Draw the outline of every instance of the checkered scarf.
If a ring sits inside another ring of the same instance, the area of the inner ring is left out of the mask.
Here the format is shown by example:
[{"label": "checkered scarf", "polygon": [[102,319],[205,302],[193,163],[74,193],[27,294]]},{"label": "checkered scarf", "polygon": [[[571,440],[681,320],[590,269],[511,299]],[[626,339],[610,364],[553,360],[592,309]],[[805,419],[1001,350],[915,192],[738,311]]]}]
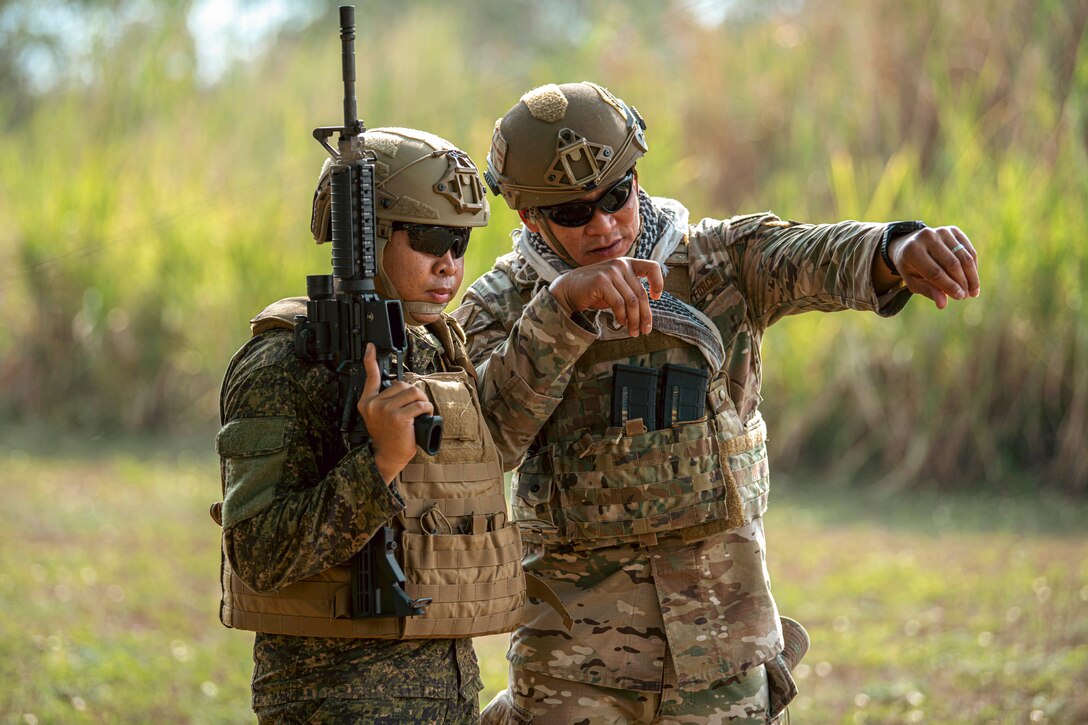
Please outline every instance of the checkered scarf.
[{"label": "checkered scarf", "polygon": [[[633,246],[631,256],[637,259],[649,259],[660,263],[664,275],[669,273],[664,262],[687,234],[688,210],[672,199],[651,197],[640,188],[638,194],[641,228]],[[654,330],[677,337],[698,347],[707,360],[712,375],[720,371],[724,363],[724,346],[719,332],[706,315],[667,292],[663,292],[660,299],[650,301]],[[572,267],[551,248],[539,233],[534,233],[523,226],[513,232],[515,247],[527,260],[531,268],[544,282],[549,283]],[[628,335],[626,326],[618,325],[611,310],[596,311],[601,340],[619,339]]]}]

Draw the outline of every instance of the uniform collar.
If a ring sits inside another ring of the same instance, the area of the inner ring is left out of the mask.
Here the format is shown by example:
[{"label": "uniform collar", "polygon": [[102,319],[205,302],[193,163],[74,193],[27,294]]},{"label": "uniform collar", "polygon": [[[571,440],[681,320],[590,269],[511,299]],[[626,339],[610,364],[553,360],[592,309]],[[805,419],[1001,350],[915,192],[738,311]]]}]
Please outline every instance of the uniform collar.
[{"label": "uniform collar", "polygon": [[423,326],[407,326],[408,350],[406,356],[406,367],[410,370],[420,374],[440,369],[438,358],[442,352],[441,344],[433,334]]}]

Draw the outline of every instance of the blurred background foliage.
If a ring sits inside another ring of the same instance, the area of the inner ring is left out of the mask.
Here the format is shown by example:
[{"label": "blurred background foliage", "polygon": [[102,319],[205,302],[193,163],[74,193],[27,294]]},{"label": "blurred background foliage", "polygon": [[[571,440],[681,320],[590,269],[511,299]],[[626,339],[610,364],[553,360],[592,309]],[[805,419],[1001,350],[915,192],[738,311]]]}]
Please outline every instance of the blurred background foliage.
[{"label": "blurred background foliage", "polygon": [[[368,126],[403,125],[433,130],[460,145],[482,164],[494,121],[530,87],[549,82],[595,79],[638,108],[647,121],[651,150],[639,167],[649,193],[684,200],[696,220],[765,210],[803,221],[924,219],[931,224],[957,224],[971,236],[982,257],[982,297],[939,312],[921,298],[893,321],[855,314],[802,316],[779,325],[764,343],[764,398],[779,467],[868,481],[890,490],[913,486],[1025,483],[1083,494],[1088,486],[1088,314],[1084,305],[1088,258],[1088,3],[1084,0],[636,0],[483,0],[472,3],[375,0],[358,3],[358,108]],[[304,275],[327,271],[329,249],[313,246],[308,231],[311,190],[324,155],[310,129],[342,121],[336,5],[287,0],[109,0],[42,3],[0,1],[0,413],[5,421],[108,434],[144,431],[177,435],[216,430],[219,384],[228,359],[248,335],[247,320],[272,299],[304,293]],[[492,225],[474,235],[465,285],[507,250],[515,215],[494,202]]]}]

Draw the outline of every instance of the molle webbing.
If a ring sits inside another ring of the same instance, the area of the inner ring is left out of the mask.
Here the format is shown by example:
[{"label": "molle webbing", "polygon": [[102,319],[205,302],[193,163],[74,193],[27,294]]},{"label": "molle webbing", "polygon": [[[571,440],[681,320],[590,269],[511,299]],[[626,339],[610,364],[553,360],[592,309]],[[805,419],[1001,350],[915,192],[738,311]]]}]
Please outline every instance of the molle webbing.
[{"label": "molle webbing", "polygon": [[533,492],[544,491],[530,511],[518,500],[519,518],[539,518],[554,524],[554,528],[526,527],[522,533],[526,539],[590,549],[626,541],[653,545],[660,536],[676,536],[691,542],[740,526],[761,513],[762,497],[766,490],[765,425],[757,417],[739,437],[724,437],[708,419],[663,430],[629,436],[619,431],[602,438],[587,435],[573,443],[552,445],[519,473],[519,498],[529,500]]},{"label": "molle webbing", "polygon": [[428,482],[438,480],[437,476],[444,476],[446,480],[460,481],[465,480],[484,480],[490,477],[502,476],[501,465],[495,461],[453,463],[444,465],[429,461],[423,461],[404,470],[397,478],[403,483],[416,482]]},{"label": "molle webbing", "polygon": [[[398,489],[407,506],[395,520],[398,537],[397,555],[406,576],[405,590],[411,599],[432,598],[423,615],[404,618],[351,618],[351,566],[346,562],[272,593],[258,593],[239,579],[223,559],[221,619],[229,627],[278,634],[325,637],[402,639],[470,637],[510,631],[518,625],[526,598],[526,583],[521,564],[522,544],[518,527],[508,522],[501,457],[484,422],[473,380],[464,369],[422,376],[407,372],[405,380],[423,390],[446,421],[442,445],[437,455],[429,457],[420,450],[398,477]],[[292,328],[298,298],[274,304],[254,320],[254,335],[272,328]],[[447,352],[457,349],[458,330],[444,325],[446,339],[439,338]]]},{"label": "molle webbing", "polygon": [[[413,596],[433,597],[432,605],[441,608],[429,618],[385,618],[351,619],[350,584],[350,566],[339,566],[308,579],[285,587],[274,594],[261,594],[251,589],[235,575],[231,575],[231,626],[238,629],[276,634],[321,637],[399,639],[420,638],[450,638],[475,636],[481,631],[494,633],[509,631],[517,625],[524,597],[525,581],[514,576],[494,585],[471,583],[417,586]],[[521,555],[519,541],[517,555]]]},{"label": "molle webbing", "polygon": [[510,630],[518,623],[525,598],[525,581],[521,567],[522,545],[518,529],[507,521],[501,460],[483,418],[474,386],[465,371],[424,376],[406,375],[408,381],[423,388],[446,420],[442,447],[435,458],[419,452],[399,475],[399,489],[407,505],[398,518],[401,530],[400,553],[407,580],[405,588],[410,598],[430,597],[433,601],[422,615],[405,619],[404,638],[473,636]]},{"label": "molle webbing", "polygon": [[[757,500],[749,504],[740,489],[743,482],[746,495],[766,488],[765,463],[752,469],[747,459],[765,457],[765,430],[760,419],[751,421],[751,430],[738,436],[737,426],[727,424],[730,413],[715,397],[719,386],[711,385],[707,392],[709,417],[656,431],[611,428],[600,434],[586,429],[572,440],[554,443],[519,469],[519,496],[531,487],[543,492],[522,497],[530,506],[515,501],[519,519],[534,518],[554,523],[554,529],[528,527],[522,531],[526,539],[566,543],[578,548],[594,548],[630,540],[651,546],[661,536],[676,536],[691,542],[743,525],[759,512]],[[613,362],[626,362],[633,358],[691,344],[656,330],[647,335],[595,342],[578,360],[575,379],[594,380]],[[686,304],[691,298],[686,246],[680,247],[670,260],[665,289]],[[738,483],[738,474],[746,478]]]},{"label": "molle webbing", "polygon": [[[346,601],[349,596],[351,575],[350,566],[340,565],[302,581],[287,586],[270,595],[256,592],[234,574],[230,575],[230,587],[226,594],[230,598],[229,621],[223,621],[233,628],[275,634],[318,637],[356,638],[400,638],[402,630],[402,620],[395,618],[350,620],[350,603]],[[338,611],[343,614],[345,605],[347,614],[337,617]]]},{"label": "molle webbing", "polygon": [[649,334],[643,334],[637,337],[627,337],[619,339],[594,342],[579,359],[579,365],[594,365],[601,362],[612,361],[619,361],[659,351],[687,345],[684,341],[676,337],[652,330]]},{"label": "molle webbing", "polygon": [[[443,506],[444,516],[460,518],[473,515],[479,510],[500,510],[505,504],[505,500],[501,493],[493,496],[483,496],[470,499],[457,499],[447,500]],[[406,506],[402,514],[405,518],[418,519],[435,507],[431,501],[424,499],[414,499],[405,502]]]}]

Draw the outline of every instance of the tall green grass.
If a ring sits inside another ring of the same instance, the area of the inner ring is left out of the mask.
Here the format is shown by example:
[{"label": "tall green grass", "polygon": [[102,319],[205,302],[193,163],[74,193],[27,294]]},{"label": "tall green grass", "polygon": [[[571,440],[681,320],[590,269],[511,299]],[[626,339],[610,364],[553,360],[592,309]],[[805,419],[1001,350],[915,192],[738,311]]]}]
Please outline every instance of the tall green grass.
[{"label": "tall green grass", "polygon": [[[1085,2],[869,2],[842,0],[788,4],[738,2],[722,24],[699,22],[693,13],[707,3],[623,3],[481,3],[469,9],[433,2],[362,8],[358,47],[360,111],[368,125],[415,125],[447,136],[483,163],[493,122],[527,89],[540,83],[594,78],[637,106],[648,121],[651,150],[639,167],[649,192],[681,198],[698,218],[772,209],[782,216],[806,221],[919,219],[961,226],[975,242],[982,260],[982,297],[939,312],[921,298],[893,321],[851,314],[792,318],[767,336],[764,394],[779,465],[877,479],[888,489],[931,482],[1035,480],[1083,492],[1088,474],[1088,316],[1084,308],[1088,228],[1088,62]],[[309,198],[324,153],[308,134],[313,126],[340,123],[339,42],[331,14],[313,28],[288,31],[255,63],[236,66],[210,89],[197,83],[181,2],[153,21],[129,27],[118,46],[102,49],[88,86],[68,86],[26,104],[0,98],[0,264],[0,412],[6,417],[87,428],[185,431],[215,426],[219,378],[230,355],[246,338],[248,318],[272,299],[304,292],[303,275],[326,271],[329,250],[313,246],[308,235]],[[494,203],[492,225],[475,236],[465,278],[469,282],[508,247],[514,213]]]}]

